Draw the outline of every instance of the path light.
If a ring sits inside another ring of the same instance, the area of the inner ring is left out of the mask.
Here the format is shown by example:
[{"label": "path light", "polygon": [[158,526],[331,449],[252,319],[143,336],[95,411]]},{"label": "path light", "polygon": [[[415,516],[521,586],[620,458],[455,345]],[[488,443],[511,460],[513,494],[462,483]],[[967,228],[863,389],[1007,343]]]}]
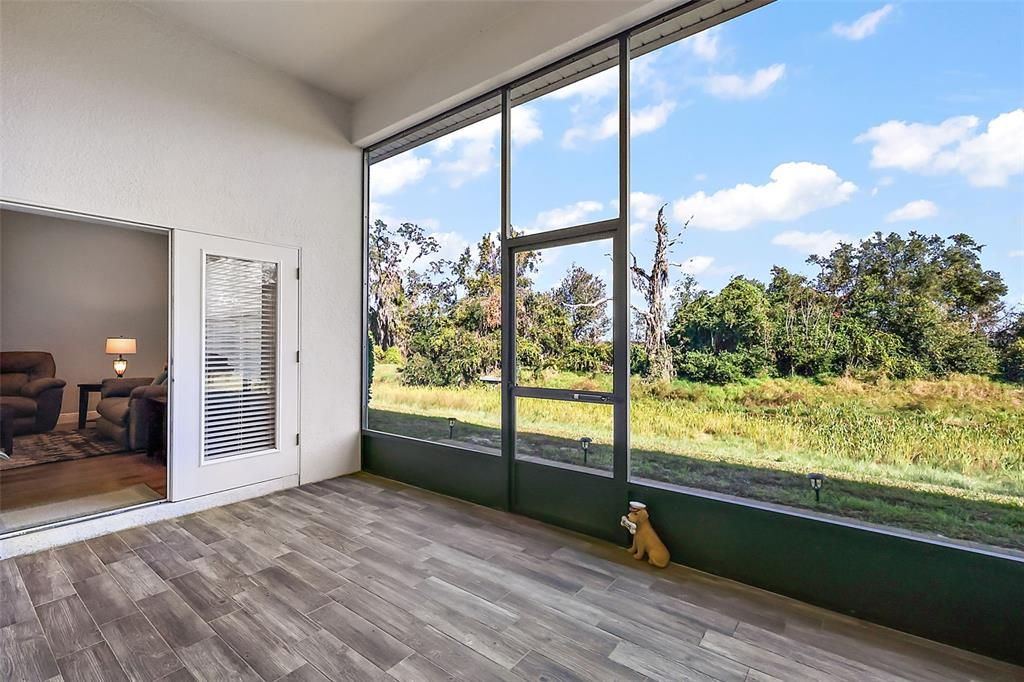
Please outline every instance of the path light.
[{"label": "path light", "polygon": [[810,483],[811,488],[814,490],[816,503],[820,501],[820,493],[823,483],[826,479],[826,475],[819,473],[809,473],[807,477]]},{"label": "path light", "polygon": [[449,417],[447,421],[448,421],[449,433],[449,439],[453,439],[454,428],[457,420],[453,417]]},{"label": "path light", "polygon": [[592,439],[588,437],[580,437],[580,442],[583,454],[583,461],[585,465],[587,462],[588,454],[590,446]]}]

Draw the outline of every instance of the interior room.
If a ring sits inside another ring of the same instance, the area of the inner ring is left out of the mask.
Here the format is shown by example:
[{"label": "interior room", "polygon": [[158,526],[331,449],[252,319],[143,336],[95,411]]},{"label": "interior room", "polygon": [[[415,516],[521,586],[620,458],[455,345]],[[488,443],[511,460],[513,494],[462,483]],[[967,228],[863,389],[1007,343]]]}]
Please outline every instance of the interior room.
[{"label": "interior room", "polygon": [[1024,7],[1020,3],[742,0],[432,0],[0,2],[0,677],[6,680],[467,680],[719,680],[1024,680],[1024,112]]},{"label": "interior room", "polygon": [[0,400],[5,458],[0,459],[0,531],[9,532],[164,499],[166,491],[166,429],[168,310],[168,234],[8,210],[0,212],[0,293],[0,366],[4,383]]}]

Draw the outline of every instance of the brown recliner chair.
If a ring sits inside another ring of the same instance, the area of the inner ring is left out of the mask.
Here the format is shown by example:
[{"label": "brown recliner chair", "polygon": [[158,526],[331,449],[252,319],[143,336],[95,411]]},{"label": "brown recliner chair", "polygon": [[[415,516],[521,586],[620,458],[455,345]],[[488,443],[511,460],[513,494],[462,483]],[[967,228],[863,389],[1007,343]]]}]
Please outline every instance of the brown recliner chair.
[{"label": "brown recliner chair", "polygon": [[100,415],[96,422],[96,428],[102,434],[119,443],[127,450],[137,450],[146,448],[147,443],[150,413],[146,400],[151,397],[167,397],[167,373],[166,368],[157,379],[149,378],[103,379],[97,411]]},{"label": "brown recliner chair", "polygon": [[54,428],[59,418],[66,381],[55,378],[56,368],[53,357],[49,352],[33,351],[0,351],[0,409],[5,413],[13,413],[13,435],[48,432]]}]

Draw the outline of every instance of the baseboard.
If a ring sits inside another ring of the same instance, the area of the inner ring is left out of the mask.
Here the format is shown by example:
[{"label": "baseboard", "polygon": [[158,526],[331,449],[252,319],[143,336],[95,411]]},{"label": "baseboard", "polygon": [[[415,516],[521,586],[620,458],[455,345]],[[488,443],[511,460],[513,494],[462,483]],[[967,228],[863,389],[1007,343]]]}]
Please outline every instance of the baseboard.
[{"label": "baseboard", "polygon": [[181,516],[211,508],[265,495],[298,485],[298,475],[293,475],[178,502],[156,502],[125,510],[109,512],[92,517],[0,539],[0,559],[27,554],[104,535],[121,530]]},{"label": "baseboard", "polygon": [[[60,413],[57,422],[59,424],[63,424],[72,423],[77,424],[79,415],[78,412],[68,412],[66,413]],[[87,420],[94,420],[98,418],[100,414],[94,410],[87,413]]]}]

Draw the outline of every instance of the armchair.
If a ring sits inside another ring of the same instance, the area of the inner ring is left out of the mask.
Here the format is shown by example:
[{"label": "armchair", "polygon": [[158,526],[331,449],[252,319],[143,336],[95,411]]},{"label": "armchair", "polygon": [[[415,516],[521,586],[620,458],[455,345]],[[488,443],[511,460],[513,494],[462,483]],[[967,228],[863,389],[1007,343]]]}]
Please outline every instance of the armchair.
[{"label": "armchair", "polygon": [[[127,450],[145,449],[147,442],[150,411],[146,404],[148,397],[167,396],[166,373],[157,378],[123,378],[103,380],[97,410],[99,414],[96,425],[98,431],[109,438],[118,442]],[[164,383],[154,383],[158,380]]]},{"label": "armchair", "polygon": [[13,426],[13,435],[45,432],[54,429],[59,417],[66,381],[55,378],[56,368],[52,353],[37,351],[9,351],[0,353],[0,410],[9,415]]}]

